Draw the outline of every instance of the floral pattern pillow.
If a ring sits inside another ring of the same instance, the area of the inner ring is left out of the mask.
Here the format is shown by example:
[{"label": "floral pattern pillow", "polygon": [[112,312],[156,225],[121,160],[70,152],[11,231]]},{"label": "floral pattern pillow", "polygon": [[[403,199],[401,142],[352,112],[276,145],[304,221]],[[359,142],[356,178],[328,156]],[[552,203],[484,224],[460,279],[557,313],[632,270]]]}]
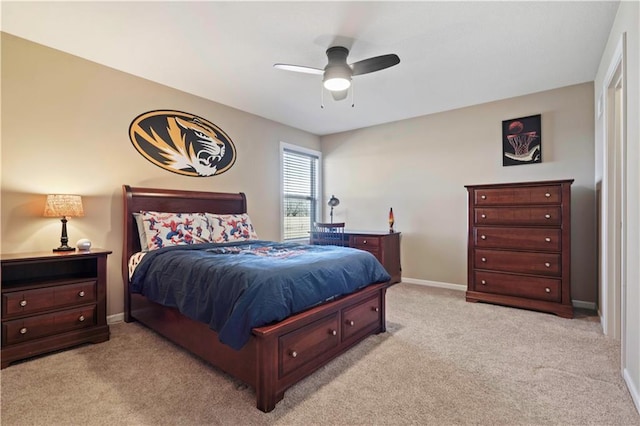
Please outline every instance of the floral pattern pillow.
[{"label": "floral pattern pillow", "polygon": [[211,227],[211,237],[213,242],[218,243],[258,239],[257,234],[252,224],[248,214],[216,214],[206,213]]},{"label": "floral pattern pillow", "polygon": [[147,211],[141,211],[139,215],[136,215],[140,237],[142,251],[149,251],[169,246],[178,245],[196,244],[211,242],[211,230],[209,219],[205,213],[170,213]]}]

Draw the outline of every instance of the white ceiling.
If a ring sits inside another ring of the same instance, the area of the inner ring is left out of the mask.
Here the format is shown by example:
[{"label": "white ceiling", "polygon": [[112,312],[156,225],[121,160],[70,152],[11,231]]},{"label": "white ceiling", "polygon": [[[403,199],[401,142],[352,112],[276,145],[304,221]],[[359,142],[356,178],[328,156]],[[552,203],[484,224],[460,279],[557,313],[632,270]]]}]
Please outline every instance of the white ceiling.
[{"label": "white ceiling", "polygon": [[[329,134],[595,80],[598,65],[619,4],[615,1],[526,2],[522,1],[473,2],[219,2],[215,1],[133,2],[1,2],[2,31],[144,78],[319,135]],[[335,44],[350,48],[349,63],[392,52],[402,59],[399,65],[378,72],[354,77],[355,108],[350,97],[336,103],[326,91],[321,109],[321,76],[283,71],[272,67],[277,62],[324,68],[326,61],[325,50]],[[168,104],[156,108],[175,108]]]}]

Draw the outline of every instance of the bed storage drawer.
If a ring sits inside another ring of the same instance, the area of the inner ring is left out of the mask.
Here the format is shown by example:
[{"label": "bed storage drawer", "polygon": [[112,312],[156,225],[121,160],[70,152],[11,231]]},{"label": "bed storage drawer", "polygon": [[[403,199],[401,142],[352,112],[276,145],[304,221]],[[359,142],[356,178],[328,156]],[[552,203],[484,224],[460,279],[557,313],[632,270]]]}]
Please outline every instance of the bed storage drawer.
[{"label": "bed storage drawer", "polygon": [[379,326],[381,317],[381,304],[379,294],[353,307],[344,310],[342,314],[342,339],[347,340],[355,336],[365,333]]},{"label": "bed storage drawer", "polygon": [[3,344],[9,345],[73,330],[90,327],[96,325],[96,305],[81,307],[52,313],[34,316],[3,322]]},{"label": "bed storage drawer", "polygon": [[294,371],[308,362],[317,358],[319,354],[323,353],[335,347],[340,343],[339,328],[339,312],[333,314],[312,323],[302,328],[284,335],[279,340],[280,377],[284,376]]}]

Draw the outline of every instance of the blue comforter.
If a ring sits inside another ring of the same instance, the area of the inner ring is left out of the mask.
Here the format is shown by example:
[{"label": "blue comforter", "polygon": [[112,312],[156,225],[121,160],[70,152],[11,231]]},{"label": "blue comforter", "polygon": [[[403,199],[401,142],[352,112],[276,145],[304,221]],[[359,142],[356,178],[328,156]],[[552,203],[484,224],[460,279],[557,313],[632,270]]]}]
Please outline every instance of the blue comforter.
[{"label": "blue comforter", "polygon": [[206,323],[217,332],[221,342],[237,350],[243,347],[250,337],[252,328],[272,323],[339,296],[351,293],[372,283],[389,281],[390,276],[374,256],[367,252],[345,247],[308,245],[251,240],[237,243],[184,245],[163,248],[147,253],[135,270],[131,280],[131,290],[165,306],[175,307],[183,314],[195,320]]}]

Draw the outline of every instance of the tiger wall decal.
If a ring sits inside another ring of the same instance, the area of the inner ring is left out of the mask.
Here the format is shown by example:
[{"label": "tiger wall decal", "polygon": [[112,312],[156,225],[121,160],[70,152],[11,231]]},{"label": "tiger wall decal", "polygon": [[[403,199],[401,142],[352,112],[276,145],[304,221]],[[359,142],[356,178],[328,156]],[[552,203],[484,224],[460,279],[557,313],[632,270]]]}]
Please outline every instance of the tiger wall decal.
[{"label": "tiger wall decal", "polygon": [[129,136],[132,143],[138,152],[152,163],[166,170],[183,175],[197,177],[205,177],[217,175],[223,173],[232,167],[236,159],[236,149],[228,135],[218,127],[204,118],[189,113],[172,110],[155,110],[141,114],[132,121],[129,128]]}]

